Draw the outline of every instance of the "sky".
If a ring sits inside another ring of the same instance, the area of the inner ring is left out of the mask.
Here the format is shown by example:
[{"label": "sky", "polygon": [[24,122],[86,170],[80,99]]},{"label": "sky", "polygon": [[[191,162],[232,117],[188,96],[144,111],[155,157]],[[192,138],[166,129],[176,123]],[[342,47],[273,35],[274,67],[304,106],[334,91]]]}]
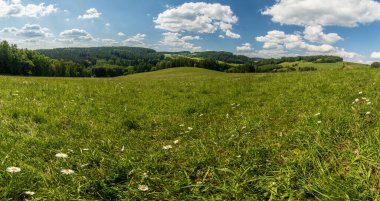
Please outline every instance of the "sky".
[{"label": "sky", "polygon": [[252,57],[262,57],[266,58],[299,55],[334,55],[341,56],[346,60],[367,63],[380,60],[380,39],[378,31],[380,27],[380,2],[375,0],[221,0],[205,1],[161,0],[50,0],[0,0],[0,40],[6,40],[22,48],[41,49],[64,47],[123,46],[131,46],[152,48],[161,51],[227,51]]}]

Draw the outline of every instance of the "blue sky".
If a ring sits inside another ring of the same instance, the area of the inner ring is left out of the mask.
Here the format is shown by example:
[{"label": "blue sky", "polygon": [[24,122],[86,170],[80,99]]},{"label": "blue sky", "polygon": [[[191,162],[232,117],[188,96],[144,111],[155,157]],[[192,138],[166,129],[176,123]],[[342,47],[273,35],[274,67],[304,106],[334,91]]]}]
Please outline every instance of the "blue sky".
[{"label": "blue sky", "polygon": [[207,1],[159,0],[66,0],[62,1],[50,0],[0,0],[0,36],[2,40],[7,40],[21,47],[34,49],[45,48],[84,46],[108,46],[113,45],[140,46],[169,51],[175,51],[186,50],[190,51],[223,50],[255,57],[277,57],[291,55],[328,54],[342,56],[347,60],[366,62],[380,60],[380,39],[377,32],[380,28],[380,3],[375,0],[248,0],[241,1],[231,0]]}]

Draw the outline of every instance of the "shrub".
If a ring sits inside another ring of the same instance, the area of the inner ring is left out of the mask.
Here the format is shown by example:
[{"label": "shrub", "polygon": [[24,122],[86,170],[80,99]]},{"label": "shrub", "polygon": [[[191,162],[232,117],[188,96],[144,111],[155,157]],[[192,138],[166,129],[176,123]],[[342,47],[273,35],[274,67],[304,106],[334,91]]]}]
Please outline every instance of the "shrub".
[{"label": "shrub", "polygon": [[313,67],[299,67],[299,71],[303,72],[304,71],[317,71],[317,68]]},{"label": "shrub", "polygon": [[380,62],[375,62],[371,64],[371,68],[380,68]]}]

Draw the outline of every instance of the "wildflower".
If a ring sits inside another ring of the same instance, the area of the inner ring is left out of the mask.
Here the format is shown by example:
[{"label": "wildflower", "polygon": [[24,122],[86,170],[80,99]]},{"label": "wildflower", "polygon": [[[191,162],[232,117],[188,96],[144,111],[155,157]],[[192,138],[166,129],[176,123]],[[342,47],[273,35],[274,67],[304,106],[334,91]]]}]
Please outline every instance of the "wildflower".
[{"label": "wildflower", "polygon": [[321,121],[316,122],[319,124],[320,124],[323,122]]},{"label": "wildflower", "polygon": [[192,127],[188,127],[189,132],[190,131],[194,129]]},{"label": "wildflower", "polygon": [[200,114],[199,117],[205,116],[204,115],[204,114]]},{"label": "wildflower", "polygon": [[125,146],[123,145],[120,151],[123,152],[125,148]]},{"label": "wildflower", "polygon": [[321,114],[322,113],[317,113],[313,116],[320,116]]},{"label": "wildflower", "polygon": [[55,156],[58,158],[68,158],[68,155],[64,153],[57,153]]},{"label": "wildflower", "polygon": [[369,110],[366,114],[366,115],[370,115],[371,113]]},{"label": "wildflower", "polygon": [[88,163],[86,164],[81,165],[82,168],[88,166],[90,164]]},{"label": "wildflower", "polygon": [[362,90],[361,92],[360,90],[359,95],[363,94]]},{"label": "wildflower", "polygon": [[186,126],[183,124],[178,125],[181,127],[182,127]]},{"label": "wildflower", "polygon": [[179,140],[176,140],[172,143],[177,144],[179,143]]},{"label": "wildflower", "polygon": [[12,173],[16,173],[21,171],[21,168],[12,166],[10,168],[9,166],[6,170],[7,172]]},{"label": "wildflower", "polygon": [[149,187],[146,185],[139,185],[138,188],[139,190],[144,192],[149,190]]},{"label": "wildflower", "polygon": [[73,174],[75,172],[73,170],[69,169],[65,169],[61,170],[61,173],[67,175]]},{"label": "wildflower", "polygon": [[165,150],[172,149],[172,146],[170,145],[165,145],[167,146],[163,146],[164,151]]},{"label": "wildflower", "polygon": [[355,102],[359,102],[361,100],[359,99],[355,99]]},{"label": "wildflower", "polygon": [[36,192],[30,191],[25,191],[24,194],[29,196],[33,196],[35,193]]},{"label": "wildflower", "polygon": [[145,179],[148,178],[148,174],[145,172],[144,171],[143,176]]},{"label": "wildflower", "polygon": [[367,105],[372,105],[372,102],[367,102]]}]

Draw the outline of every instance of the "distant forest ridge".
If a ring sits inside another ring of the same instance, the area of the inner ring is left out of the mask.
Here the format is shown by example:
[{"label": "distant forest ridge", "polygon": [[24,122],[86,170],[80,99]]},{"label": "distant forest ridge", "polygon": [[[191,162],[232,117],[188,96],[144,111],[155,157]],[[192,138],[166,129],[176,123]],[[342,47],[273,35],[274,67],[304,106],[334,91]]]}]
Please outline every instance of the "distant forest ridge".
[{"label": "distant forest ridge", "polygon": [[153,71],[161,69],[179,67],[196,67],[203,68],[225,72],[246,73],[265,72],[280,72],[297,70],[294,68],[285,68],[279,64],[287,62],[305,61],[319,63],[331,63],[343,61],[342,57],[330,56],[309,56],[287,57],[276,59],[267,59],[251,58],[244,56],[222,51],[213,51],[190,53],[192,52],[158,52],[152,49],[136,47],[101,47],[79,48],[63,48],[36,50],[18,49],[16,45],[10,45],[7,41],[0,42],[0,74],[36,76],[77,77],[111,77],[143,72]]}]

